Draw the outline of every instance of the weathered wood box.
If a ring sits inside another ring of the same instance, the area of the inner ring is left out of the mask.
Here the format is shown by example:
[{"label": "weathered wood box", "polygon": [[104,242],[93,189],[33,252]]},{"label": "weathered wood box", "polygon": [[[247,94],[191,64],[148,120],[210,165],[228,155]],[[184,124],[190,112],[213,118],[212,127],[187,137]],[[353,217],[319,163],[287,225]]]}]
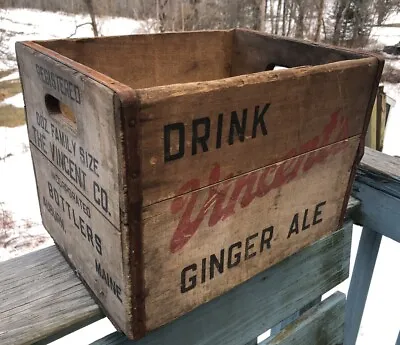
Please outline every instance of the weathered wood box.
[{"label": "weathered wood box", "polygon": [[[137,338],[214,298],[337,229],[341,222],[347,201],[355,167],[363,151],[363,142],[384,61],[372,55],[270,36],[251,31],[237,30],[126,36],[16,43],[16,50],[26,106],[27,123],[43,221],[46,228],[118,328],[132,338]],[[284,70],[272,70],[276,65],[290,67]]]}]

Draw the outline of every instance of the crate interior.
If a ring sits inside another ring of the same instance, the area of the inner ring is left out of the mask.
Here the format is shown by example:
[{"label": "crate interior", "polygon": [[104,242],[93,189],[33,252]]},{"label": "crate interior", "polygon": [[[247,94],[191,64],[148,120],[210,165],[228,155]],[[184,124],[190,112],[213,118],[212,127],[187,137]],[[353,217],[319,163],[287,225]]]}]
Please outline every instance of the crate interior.
[{"label": "crate interior", "polygon": [[272,69],[277,66],[290,67],[318,65],[348,59],[361,58],[357,54],[337,49],[265,35],[252,31],[236,29],[227,31],[209,31],[106,37],[70,40],[57,40],[37,42],[45,47],[104,74],[135,89],[181,83],[206,81],[259,72]]}]

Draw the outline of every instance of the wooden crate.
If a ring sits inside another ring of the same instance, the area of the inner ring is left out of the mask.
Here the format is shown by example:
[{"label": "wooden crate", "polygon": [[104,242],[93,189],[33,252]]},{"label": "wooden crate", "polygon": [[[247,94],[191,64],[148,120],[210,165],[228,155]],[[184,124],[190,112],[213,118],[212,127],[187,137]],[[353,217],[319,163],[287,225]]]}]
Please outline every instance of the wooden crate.
[{"label": "wooden crate", "polygon": [[[43,223],[63,253],[96,297],[113,323],[129,337],[136,339],[222,294],[303,248],[338,229],[345,211],[355,167],[362,155],[365,134],[384,62],[373,55],[271,36],[252,31],[237,30],[140,35],[16,43],[16,50],[26,106],[26,116]],[[285,66],[289,69],[273,70],[275,66]]]}]

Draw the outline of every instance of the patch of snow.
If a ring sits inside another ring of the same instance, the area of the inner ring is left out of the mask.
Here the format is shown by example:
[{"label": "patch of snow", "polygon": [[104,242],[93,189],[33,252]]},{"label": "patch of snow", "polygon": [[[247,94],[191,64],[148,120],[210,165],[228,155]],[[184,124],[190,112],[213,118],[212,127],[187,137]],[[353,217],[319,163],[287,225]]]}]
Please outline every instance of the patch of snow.
[{"label": "patch of snow", "polygon": [[24,103],[23,94],[21,93],[19,93],[15,95],[4,100],[3,100],[2,104],[6,104],[11,105],[18,108],[24,108]]},{"label": "patch of snow", "polygon": [[[76,38],[89,37],[93,37],[93,33],[89,15],[77,15],[58,12],[51,12],[28,9],[0,9],[0,31],[4,30],[2,46],[13,59],[0,59],[0,69],[16,68],[15,53],[15,43],[19,41],[30,40],[45,40],[71,37]],[[96,17],[99,33],[102,36],[121,35],[154,32],[154,26],[152,21],[139,21],[128,18],[104,17]]]},{"label": "patch of snow", "polygon": [[[26,125],[14,128],[8,128],[0,127],[0,214],[3,220],[3,226],[7,228],[7,232],[3,234],[2,246],[0,246],[0,261],[2,261],[31,251],[49,245],[53,243],[47,232],[42,225],[32,162],[28,142]],[[4,216],[6,212],[9,217],[8,226],[4,226]]]},{"label": "patch of snow", "polygon": [[385,20],[384,24],[399,24],[400,22],[400,13],[392,13],[392,14],[388,16],[389,17]]},{"label": "patch of snow", "polygon": [[374,27],[372,28],[370,38],[373,40],[377,40],[378,42],[378,46],[392,45],[397,44],[400,40],[400,27]]},{"label": "patch of snow", "polygon": [[49,343],[49,345],[59,345],[82,344],[90,344],[103,337],[107,336],[107,335],[116,331],[115,327],[112,324],[106,317],[92,324],[80,329],[77,331],[57,340],[53,342]]},{"label": "patch of snow", "polygon": [[[384,83],[384,89],[388,96],[396,100],[395,106],[391,110],[388,121],[386,126],[385,133],[384,141],[383,152],[390,155],[395,155],[400,156],[400,142],[399,138],[400,120],[400,84],[394,84]],[[398,61],[399,64],[397,68],[400,68],[400,61]]]},{"label": "patch of snow", "polygon": [[4,77],[0,78],[0,82],[2,82],[12,80],[19,79],[19,72],[17,71],[14,72]]},{"label": "patch of snow", "polygon": [[13,156],[17,156],[25,153],[29,151],[29,142],[27,128],[24,124],[24,126],[19,126],[14,128],[0,127],[0,161],[5,159],[5,157]]},{"label": "patch of snow", "polygon": [[374,27],[371,31],[371,39],[376,40],[378,41],[378,45],[382,47],[382,46],[389,45],[393,45],[399,42],[400,40],[400,27],[386,27],[380,26],[382,27]]}]

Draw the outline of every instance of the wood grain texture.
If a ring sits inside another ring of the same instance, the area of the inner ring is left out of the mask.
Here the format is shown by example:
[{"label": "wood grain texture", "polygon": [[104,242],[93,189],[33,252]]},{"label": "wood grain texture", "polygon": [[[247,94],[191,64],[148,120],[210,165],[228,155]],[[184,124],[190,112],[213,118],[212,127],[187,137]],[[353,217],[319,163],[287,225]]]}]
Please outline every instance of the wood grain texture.
[{"label": "wood grain texture", "polygon": [[361,201],[361,208],[355,215],[355,221],[359,224],[366,226],[372,230],[390,238],[400,243],[400,224],[398,220],[400,219],[400,161],[399,159],[365,147],[365,153],[357,173],[352,194]]},{"label": "wood grain texture", "polygon": [[[206,302],[338,228],[351,179],[368,112],[368,106],[380,68],[380,61],[372,55],[353,53],[307,45],[317,55],[307,67],[289,69],[281,72],[258,70],[246,75],[235,75],[236,30],[199,32],[18,43],[16,49],[25,98],[28,127],[44,223],[67,257],[77,268],[115,323],[131,337],[140,337],[151,330]],[[185,227],[196,221],[199,229],[214,227],[215,239],[206,231],[200,231],[190,254],[179,252],[191,236]],[[272,255],[253,265],[246,261],[257,254],[251,250],[268,251],[273,240]],[[205,203],[193,207],[201,215],[194,220],[186,199],[194,196]],[[187,277],[192,284],[196,278],[201,280],[198,294],[186,291]],[[289,227],[297,239],[285,246],[281,244]],[[279,47],[262,41],[257,49],[276,51]],[[233,274],[226,274],[227,285],[220,278],[226,265]],[[314,225],[308,236],[299,231],[299,221],[304,231],[311,226],[310,219]],[[202,277],[189,277],[186,272],[197,271]],[[301,55],[307,46],[296,43]],[[244,59],[240,63],[248,63],[251,69],[255,62]],[[273,235],[275,221],[281,229]],[[283,40],[281,49],[288,49],[287,40]],[[329,64],[321,52],[330,54]],[[190,301],[182,294],[187,292],[192,296]],[[323,206],[325,219],[319,218]],[[160,302],[165,312],[158,312]]]},{"label": "wood grain texture", "polygon": [[174,345],[178,344],[195,345],[242,345],[249,341],[305,305],[343,281],[348,276],[351,241],[351,223],[347,223],[343,229],[317,242],[269,269],[257,275],[245,283],[238,286],[222,296],[198,307],[192,312],[150,333],[145,337],[136,341],[130,341],[120,333],[115,333],[93,343],[93,345],[120,345],[125,344],[150,345]]},{"label": "wood grain texture", "polygon": [[[232,60],[232,75],[238,75],[259,72],[267,69],[267,66],[277,65],[291,68],[300,66],[321,65],[346,60],[357,59],[373,55],[360,51],[352,50],[321,44],[317,44],[296,39],[276,36],[250,30],[239,29],[235,31]],[[377,55],[375,59],[379,59]]]},{"label": "wood grain texture", "polygon": [[361,207],[355,214],[356,222],[364,226],[358,250],[348,295],[349,299],[346,308],[345,339],[344,345],[352,345],[356,341],[374,268],[380,245],[382,234],[400,243],[400,163],[399,159],[369,148],[365,148],[365,152],[356,176],[356,180],[353,187],[353,195],[361,201]]},{"label": "wood grain texture", "polygon": [[[115,92],[72,68],[23,44],[17,44],[17,56],[24,93],[28,131],[43,224],[53,238],[107,311],[107,315],[112,319],[116,326],[129,332],[130,318],[130,293],[127,289],[126,278],[127,273],[123,264],[120,210],[125,204],[120,202],[121,174],[119,167],[117,124],[114,103]],[[60,102],[68,107],[76,118],[76,125],[64,118],[60,111]]]},{"label": "wood grain texture", "polygon": [[356,343],[360,325],[374,269],[381,242],[382,235],[364,226],[359,244],[355,263],[350,283],[348,294],[348,301],[346,305],[344,344],[345,345],[353,345]]},{"label": "wood grain texture", "polygon": [[273,340],[260,342],[260,345],[335,345],[343,343],[344,325],[344,317],[346,298],[343,293],[337,292],[306,312],[295,321],[282,330]]},{"label": "wood grain texture", "polygon": [[[60,171],[64,178],[73,184],[83,196],[84,203],[88,203],[87,207],[96,207],[100,212],[113,226],[119,230],[119,197],[117,193],[119,189],[117,143],[116,128],[114,118],[114,91],[67,66],[23,44],[17,44],[16,48],[26,108],[27,125],[30,143],[34,144]],[[67,121],[58,109],[57,101],[68,106],[76,117],[76,127]],[[107,200],[101,203],[102,190],[107,196]],[[48,96],[52,97],[53,102],[48,102]]]},{"label": "wood grain texture", "polygon": [[[121,234],[100,215],[97,210],[93,208],[90,218],[78,213],[77,208],[73,205],[73,201],[67,193],[57,185],[55,176],[60,176],[58,171],[35,146],[31,146],[31,152],[35,165],[36,174],[40,177],[37,182],[41,213],[43,221],[52,237],[75,267],[79,274],[89,286],[106,310],[109,317],[121,327],[128,327],[127,314],[126,310],[129,306],[127,299],[130,293],[126,288],[123,267],[121,248]],[[73,186],[64,180],[64,184],[75,193],[79,193]],[[68,201],[71,206],[67,206]],[[57,200],[56,193],[59,195]]]},{"label": "wood grain texture", "polygon": [[[296,252],[320,238],[338,229],[340,214],[350,172],[359,142],[359,138],[355,137],[343,143],[331,144],[326,150],[338,152],[306,171],[299,170],[297,175],[289,173],[293,167],[306,165],[305,155],[284,162],[286,173],[291,176],[285,184],[276,188],[271,187],[281,165],[263,168],[246,176],[235,177],[210,187],[189,193],[181,197],[156,204],[143,210],[143,224],[144,274],[146,295],[145,306],[148,330],[154,329],[223,293]],[[266,193],[256,194],[261,181],[266,181]],[[322,213],[315,218],[316,207]],[[315,150],[316,157],[325,149]],[[159,305],[165,306],[161,312]]]},{"label": "wood grain texture", "polygon": [[[359,167],[359,176],[369,174],[371,175],[375,173],[381,177],[381,178],[385,178],[387,183],[392,181],[392,185],[390,187],[394,187],[393,183],[398,185],[400,190],[400,159],[367,147],[366,148],[362,160]],[[382,182],[382,188],[384,185]]]},{"label": "wood grain texture", "polygon": [[[377,62],[374,58],[351,61],[346,61],[327,66],[266,72],[209,82],[188,84],[137,91],[140,102],[140,127],[142,150],[143,200],[145,206],[179,195],[181,186],[191,179],[201,177],[199,188],[209,185],[209,171],[214,164],[219,164],[227,176],[236,176],[342,140],[362,133],[373,82],[377,72]],[[165,151],[175,154],[181,153],[181,157],[166,161]],[[236,132],[236,118],[244,132],[242,138]],[[206,136],[207,140],[202,145],[194,138]]]},{"label": "wood grain texture", "polygon": [[226,78],[230,76],[233,35],[233,31],[199,31],[201,32],[171,33],[144,35],[137,35],[113,37],[104,37],[92,39],[53,40],[38,43],[67,57],[104,74],[135,89],[164,85]]},{"label": "wood grain texture", "polygon": [[301,309],[291,315],[283,320],[278,324],[271,328],[270,335],[270,336],[267,340],[271,340],[284,328],[293,322],[297,319],[308,310],[321,302],[321,298],[322,296],[317,297],[317,298],[301,308]]},{"label": "wood grain texture", "polygon": [[103,317],[101,310],[90,296],[87,290],[54,245],[47,248],[13,259],[0,263],[0,344],[5,345],[28,345],[46,339],[54,339]]}]

